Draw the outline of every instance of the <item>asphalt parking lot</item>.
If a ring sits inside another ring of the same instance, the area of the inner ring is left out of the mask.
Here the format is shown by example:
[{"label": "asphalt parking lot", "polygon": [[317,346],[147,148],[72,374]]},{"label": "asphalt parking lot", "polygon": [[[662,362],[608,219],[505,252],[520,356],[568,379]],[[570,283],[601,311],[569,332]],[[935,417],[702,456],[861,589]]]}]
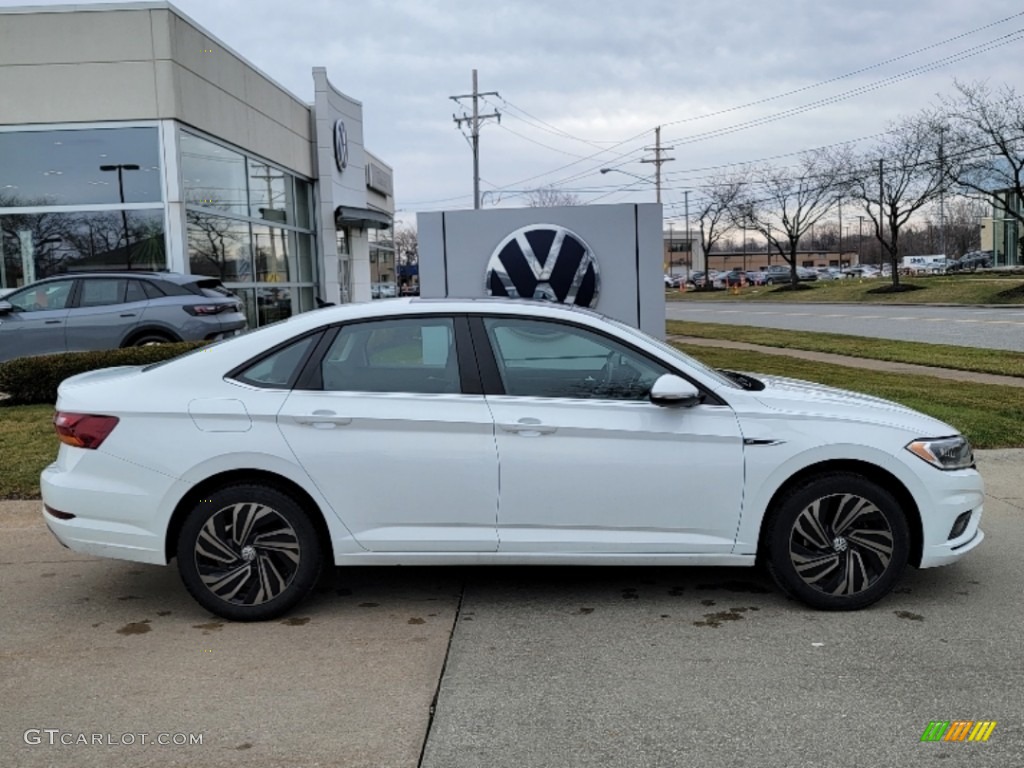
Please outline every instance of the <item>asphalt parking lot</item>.
[{"label": "asphalt parking lot", "polygon": [[[335,766],[459,768],[473,766],[1009,766],[1024,765],[1024,557],[1022,451],[981,451],[978,460],[987,482],[984,546],[961,563],[947,568],[907,573],[894,594],[867,611],[834,615],[809,611],[780,596],[761,574],[743,569],[603,568],[372,568],[328,574],[312,599],[286,620],[260,624],[226,624],[202,611],[181,588],[176,570],[79,556],[61,549],[43,527],[34,502],[2,505],[0,530],[0,766]],[[920,743],[922,732],[931,720],[995,720],[998,724],[987,743]]]}]

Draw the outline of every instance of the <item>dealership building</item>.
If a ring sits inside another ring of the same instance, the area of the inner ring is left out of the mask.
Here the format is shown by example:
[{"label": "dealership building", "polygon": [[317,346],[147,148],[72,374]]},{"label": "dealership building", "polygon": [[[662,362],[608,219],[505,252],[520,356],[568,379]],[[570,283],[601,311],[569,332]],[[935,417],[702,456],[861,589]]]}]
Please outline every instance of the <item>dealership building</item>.
[{"label": "dealership building", "polygon": [[2,252],[0,288],[13,288],[53,274],[103,269],[166,270],[216,277],[243,299],[252,326],[315,307],[318,299],[340,302],[370,299],[373,280],[393,279],[392,229],[394,206],[392,168],[365,148],[362,104],[333,87],[324,68],[312,69],[312,102],[293,95],[167,2],[0,8],[0,225]]}]

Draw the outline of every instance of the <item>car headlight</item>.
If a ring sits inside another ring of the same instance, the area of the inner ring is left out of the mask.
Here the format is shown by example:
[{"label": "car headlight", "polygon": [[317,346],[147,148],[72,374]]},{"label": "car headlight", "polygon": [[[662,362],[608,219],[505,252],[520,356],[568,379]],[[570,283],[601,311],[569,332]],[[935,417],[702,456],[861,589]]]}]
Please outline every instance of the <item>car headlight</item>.
[{"label": "car headlight", "polygon": [[906,446],[909,451],[936,467],[943,470],[954,470],[974,467],[975,463],[973,454],[968,440],[962,435],[951,437],[915,440]]}]

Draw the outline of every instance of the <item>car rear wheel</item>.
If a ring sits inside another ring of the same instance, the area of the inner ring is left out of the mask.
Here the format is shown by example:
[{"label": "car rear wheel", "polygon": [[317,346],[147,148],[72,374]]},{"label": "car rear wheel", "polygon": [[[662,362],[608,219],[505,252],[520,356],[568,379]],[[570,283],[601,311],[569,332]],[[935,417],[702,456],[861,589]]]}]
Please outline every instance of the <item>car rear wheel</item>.
[{"label": "car rear wheel", "polygon": [[256,621],[272,619],[286,613],[304,599],[314,587],[321,568],[322,554],[315,527],[294,498],[274,488],[257,484],[241,484],[223,488],[200,500],[186,518],[177,543],[178,568],[186,588],[202,606],[218,616],[235,621]]},{"label": "car rear wheel", "polygon": [[853,473],[836,473],[820,476],[798,487],[782,500],[769,521],[766,536],[768,570],[781,589],[809,606],[824,610],[855,610],[871,605],[889,592],[904,570],[909,556],[909,532],[905,517],[898,503],[888,491],[864,477]]},{"label": "car rear wheel", "polygon": [[148,346],[174,342],[171,338],[166,335],[157,333],[146,333],[132,340],[130,346]]}]

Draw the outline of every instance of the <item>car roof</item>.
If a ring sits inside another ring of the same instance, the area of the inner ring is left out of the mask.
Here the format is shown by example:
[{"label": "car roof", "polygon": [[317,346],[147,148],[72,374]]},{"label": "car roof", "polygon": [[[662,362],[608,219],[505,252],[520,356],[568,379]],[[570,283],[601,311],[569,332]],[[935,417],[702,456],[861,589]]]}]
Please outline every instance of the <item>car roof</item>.
[{"label": "car roof", "polygon": [[201,281],[213,281],[220,282],[218,278],[199,275],[154,271],[130,270],[118,271],[71,272],[54,275],[39,279],[34,284],[43,283],[61,279],[110,277],[121,278],[154,278],[180,284]]}]

